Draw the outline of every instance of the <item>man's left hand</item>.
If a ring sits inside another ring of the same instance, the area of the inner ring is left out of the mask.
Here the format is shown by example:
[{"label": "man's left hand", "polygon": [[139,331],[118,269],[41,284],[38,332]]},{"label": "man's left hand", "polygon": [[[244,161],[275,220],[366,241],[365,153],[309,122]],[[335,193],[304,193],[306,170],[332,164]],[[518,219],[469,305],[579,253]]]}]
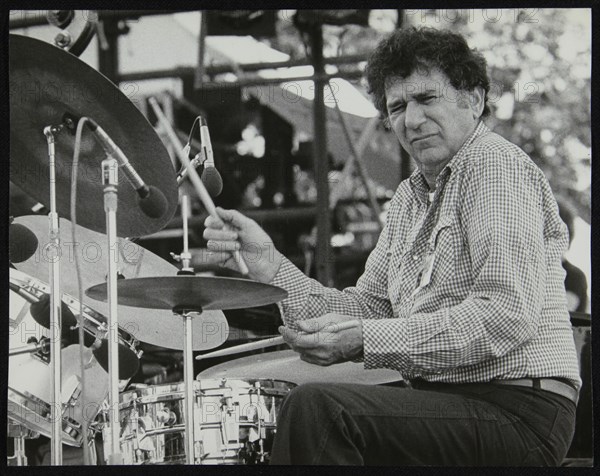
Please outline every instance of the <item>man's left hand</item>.
[{"label": "man's left hand", "polygon": [[[279,330],[288,344],[297,352],[301,354],[301,359],[314,364],[326,366],[339,362],[351,360],[360,356],[363,350],[362,325],[361,321],[353,317],[334,313],[328,313],[318,318],[299,321],[295,322],[300,330],[300,333],[288,327],[280,326]],[[357,320],[357,326],[349,329],[339,330],[337,324],[350,320]]]}]

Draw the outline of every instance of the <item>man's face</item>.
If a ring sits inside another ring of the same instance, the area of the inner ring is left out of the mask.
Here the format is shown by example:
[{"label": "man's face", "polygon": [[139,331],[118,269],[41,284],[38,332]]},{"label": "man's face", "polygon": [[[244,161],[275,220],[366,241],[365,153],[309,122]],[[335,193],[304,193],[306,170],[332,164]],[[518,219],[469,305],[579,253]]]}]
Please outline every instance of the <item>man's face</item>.
[{"label": "man's face", "polygon": [[428,172],[437,175],[459,149],[475,128],[481,115],[480,98],[478,94],[456,90],[450,83],[446,75],[438,69],[432,68],[428,71],[418,67],[411,75],[404,79],[399,77],[389,78],[385,87],[387,111],[390,123],[402,146],[415,160],[423,173]]}]

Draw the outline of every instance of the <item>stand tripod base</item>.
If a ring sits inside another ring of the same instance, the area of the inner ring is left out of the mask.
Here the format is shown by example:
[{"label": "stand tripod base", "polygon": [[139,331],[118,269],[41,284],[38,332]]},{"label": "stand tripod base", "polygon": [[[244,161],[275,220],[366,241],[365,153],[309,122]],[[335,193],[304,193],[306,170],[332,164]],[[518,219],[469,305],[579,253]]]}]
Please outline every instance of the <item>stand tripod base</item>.
[{"label": "stand tripod base", "polygon": [[14,444],[14,454],[7,457],[7,466],[28,466],[28,461],[25,452],[25,440],[38,438],[40,435],[36,432],[29,429],[15,422],[9,421],[7,428],[7,437],[13,438]]}]

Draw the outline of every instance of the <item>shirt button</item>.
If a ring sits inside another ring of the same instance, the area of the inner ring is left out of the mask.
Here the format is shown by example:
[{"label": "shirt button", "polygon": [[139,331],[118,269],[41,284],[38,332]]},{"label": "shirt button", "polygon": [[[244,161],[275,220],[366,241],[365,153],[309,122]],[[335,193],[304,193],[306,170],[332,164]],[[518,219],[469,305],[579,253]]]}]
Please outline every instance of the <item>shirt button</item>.
[{"label": "shirt button", "polygon": [[412,257],[415,262],[419,260],[419,255],[415,254]]}]

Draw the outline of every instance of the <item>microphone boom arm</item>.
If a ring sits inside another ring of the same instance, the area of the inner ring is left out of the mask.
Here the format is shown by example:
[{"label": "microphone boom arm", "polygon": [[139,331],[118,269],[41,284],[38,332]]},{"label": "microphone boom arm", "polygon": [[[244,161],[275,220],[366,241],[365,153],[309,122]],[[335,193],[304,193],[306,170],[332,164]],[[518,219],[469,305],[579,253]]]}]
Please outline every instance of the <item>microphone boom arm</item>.
[{"label": "microphone boom arm", "polygon": [[[214,203],[195,169],[190,166],[190,159],[183,153],[182,148],[175,148],[178,154],[181,162],[186,165],[190,175],[190,178],[197,192],[199,197],[206,209],[214,218],[219,219]],[[159,121],[164,125],[167,132],[175,144],[178,140],[176,135],[160,107],[154,97],[150,97],[148,101],[155,113]],[[248,275],[249,270],[239,251],[234,251],[232,254],[240,270],[243,275]]]}]

